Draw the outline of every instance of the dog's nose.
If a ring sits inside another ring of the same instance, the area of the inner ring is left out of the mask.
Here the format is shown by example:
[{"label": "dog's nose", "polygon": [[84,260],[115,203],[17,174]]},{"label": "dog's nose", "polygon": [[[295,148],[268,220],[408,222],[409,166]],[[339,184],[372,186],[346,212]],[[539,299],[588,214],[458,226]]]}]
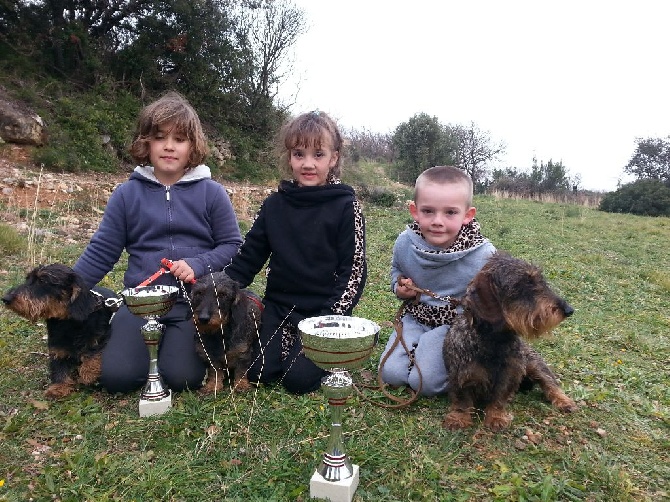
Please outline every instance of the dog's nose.
[{"label": "dog's nose", "polygon": [[207,324],[209,322],[210,318],[209,314],[202,312],[204,313],[197,313],[197,318],[199,323],[203,324]]},{"label": "dog's nose", "polygon": [[569,317],[574,313],[574,309],[571,305],[566,302],[563,302],[563,310],[565,317]]},{"label": "dog's nose", "polygon": [[5,305],[7,305],[11,304],[13,297],[8,294],[4,295],[3,294],[2,301]]}]

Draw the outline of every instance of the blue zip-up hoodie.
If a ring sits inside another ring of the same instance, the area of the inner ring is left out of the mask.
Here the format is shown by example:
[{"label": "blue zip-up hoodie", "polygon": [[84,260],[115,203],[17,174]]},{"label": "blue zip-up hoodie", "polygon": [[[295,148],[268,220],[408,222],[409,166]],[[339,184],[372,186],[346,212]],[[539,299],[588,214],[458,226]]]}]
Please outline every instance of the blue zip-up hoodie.
[{"label": "blue zip-up hoodie", "polygon": [[[185,174],[178,182],[170,186],[163,186],[154,175],[152,166],[137,166],[127,181],[115,189],[108,202],[100,226],[73,268],[82,277],[89,287],[96,285],[117,263],[124,249],[128,252],[128,265],[124,277],[124,287],[135,287],[160,268],[162,258],[173,260],[184,259],[194,271],[196,278],[210,271],[222,270],[237,252],[242,241],[237,220],[230,199],[223,186],[211,178],[210,167],[199,165]],[[170,274],[163,274],[153,284],[177,285],[177,280]]]}]

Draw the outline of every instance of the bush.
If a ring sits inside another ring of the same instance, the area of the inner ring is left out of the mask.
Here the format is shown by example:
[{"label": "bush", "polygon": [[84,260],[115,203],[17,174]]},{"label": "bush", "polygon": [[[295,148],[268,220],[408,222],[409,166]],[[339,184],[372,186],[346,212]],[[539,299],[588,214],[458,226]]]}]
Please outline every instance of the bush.
[{"label": "bush", "polygon": [[614,192],[606,194],[600,203],[599,209],[606,212],[617,213],[627,213],[645,216],[670,216],[670,188],[658,180],[646,179],[641,179],[632,183],[624,185]]},{"label": "bush", "polygon": [[117,172],[122,161],[131,161],[125,151],[129,143],[140,104],[138,100],[126,93],[108,91],[103,85],[89,93],[76,97],[61,96],[53,100],[53,113],[45,118],[51,122],[48,145],[36,151],[34,161],[53,171],[80,172],[88,171],[107,172]]},{"label": "bush", "polygon": [[383,187],[374,187],[370,189],[366,186],[362,186],[358,191],[360,197],[374,205],[381,207],[393,207],[397,201],[397,197],[395,193]]},{"label": "bush", "polygon": [[5,224],[0,224],[0,251],[5,256],[12,255],[16,255],[23,251],[27,248],[27,244],[25,238],[18,233],[13,227]]}]

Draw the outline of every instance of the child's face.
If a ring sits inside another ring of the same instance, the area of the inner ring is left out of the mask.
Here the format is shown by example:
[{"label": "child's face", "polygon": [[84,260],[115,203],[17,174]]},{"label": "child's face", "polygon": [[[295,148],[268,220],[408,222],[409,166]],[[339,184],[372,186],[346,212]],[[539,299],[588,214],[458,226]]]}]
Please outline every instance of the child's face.
[{"label": "child's face", "polygon": [[191,142],[185,134],[177,132],[173,124],[165,124],[160,126],[155,136],[149,140],[150,149],[149,154],[151,163],[154,168],[154,173],[157,179],[166,185],[170,185],[176,182],[184,175],[191,149]]},{"label": "child's face", "polygon": [[337,163],[339,153],[332,148],[332,142],[322,138],[320,148],[301,146],[297,146],[291,150],[290,154],[289,163],[291,167],[294,179],[299,186],[317,186],[326,185],[328,174]]},{"label": "child's face", "polygon": [[469,195],[469,190],[465,183],[452,183],[446,184],[426,183],[419,187],[417,200],[410,203],[409,209],[412,216],[418,224],[425,239],[429,244],[446,249],[454,243],[462,226],[467,224],[475,217],[476,209],[468,205]]}]

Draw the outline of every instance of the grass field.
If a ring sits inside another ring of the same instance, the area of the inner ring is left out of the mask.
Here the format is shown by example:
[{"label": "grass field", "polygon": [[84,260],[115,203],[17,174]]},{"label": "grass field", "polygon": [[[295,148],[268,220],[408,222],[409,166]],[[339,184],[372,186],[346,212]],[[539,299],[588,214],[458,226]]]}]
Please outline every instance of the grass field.
[{"label": "grass field", "polygon": [[[581,409],[566,416],[547,405],[537,390],[518,396],[510,407],[515,416],[511,428],[496,434],[478,426],[459,432],[444,431],[440,425],[447,406],[446,398],[422,398],[409,408],[389,411],[353,396],[344,417],[346,449],[362,473],[355,501],[475,501],[486,500],[517,501],[670,501],[670,219],[614,215],[576,206],[477,197],[481,230],[498,248],[542,266],[550,283],[576,308],[575,314],[556,329],[552,336],[535,343]],[[193,393],[175,394],[171,411],[162,417],[138,418],[137,395],[114,396],[89,388],[58,402],[44,400],[43,392],[48,382],[45,329],[0,308],[0,500],[191,501],[202,500],[285,501],[309,499],[309,480],[327,443],[330,416],[322,393],[296,397],[278,387],[264,387],[245,395],[222,394],[205,398]],[[388,272],[393,242],[410,217],[402,205],[392,208],[366,206],[369,277],[364,296],[355,313],[382,325],[381,343],[363,373],[354,373],[355,381],[375,371],[399,301],[388,291]],[[3,259],[0,289],[19,283],[26,268],[25,252]],[[51,245],[40,253],[46,260],[71,263],[85,245]],[[107,285],[120,290],[122,266],[107,277]]]}]

